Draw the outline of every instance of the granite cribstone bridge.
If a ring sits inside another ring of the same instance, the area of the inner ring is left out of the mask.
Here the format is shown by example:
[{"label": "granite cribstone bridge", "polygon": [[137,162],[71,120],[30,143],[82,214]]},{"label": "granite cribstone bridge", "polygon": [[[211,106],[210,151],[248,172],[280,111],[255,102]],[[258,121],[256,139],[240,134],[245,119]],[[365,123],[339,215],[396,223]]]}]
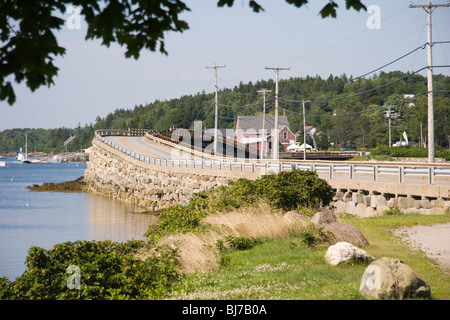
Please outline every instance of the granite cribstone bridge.
[{"label": "granite cribstone bridge", "polygon": [[316,171],[319,177],[326,180],[337,192],[333,203],[338,213],[345,212],[359,216],[374,216],[389,208],[396,207],[404,211],[419,212],[425,214],[441,214],[450,208],[450,163],[367,162],[347,161],[326,161],[254,159],[230,157],[208,153],[203,148],[181,143],[162,135],[157,131],[128,129],[130,130],[98,130],[94,138],[85,175],[85,180],[91,191],[114,198],[145,207],[150,211],[157,212],[173,204],[186,204],[194,193],[227,184],[229,180],[244,178],[254,180],[264,174],[275,173],[284,170],[309,170]]}]

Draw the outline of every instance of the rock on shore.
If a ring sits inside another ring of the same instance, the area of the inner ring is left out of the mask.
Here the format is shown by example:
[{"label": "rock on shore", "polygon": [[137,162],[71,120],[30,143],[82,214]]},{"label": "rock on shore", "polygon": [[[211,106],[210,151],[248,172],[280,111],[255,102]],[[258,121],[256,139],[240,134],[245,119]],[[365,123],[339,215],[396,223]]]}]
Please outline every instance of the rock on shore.
[{"label": "rock on shore", "polygon": [[34,184],[31,186],[26,187],[32,191],[45,192],[86,192],[86,185],[84,181],[84,177],[80,177],[72,181],[63,182],[59,183],[43,183],[42,185]]}]

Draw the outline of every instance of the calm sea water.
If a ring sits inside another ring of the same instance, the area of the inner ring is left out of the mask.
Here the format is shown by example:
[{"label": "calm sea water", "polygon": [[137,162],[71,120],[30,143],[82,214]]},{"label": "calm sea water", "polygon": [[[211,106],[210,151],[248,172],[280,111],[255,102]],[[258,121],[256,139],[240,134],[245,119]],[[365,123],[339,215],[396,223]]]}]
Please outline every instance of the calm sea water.
[{"label": "calm sea water", "polygon": [[6,158],[6,167],[0,167],[0,277],[7,276],[11,281],[22,274],[26,267],[25,262],[28,250],[31,246],[35,246],[49,249],[58,243],[80,240],[104,240],[125,241],[131,239],[144,239],[143,235],[147,229],[149,225],[156,222],[156,217],[152,215],[143,213],[141,209],[117,201],[86,193],[34,192],[25,188],[34,184],[41,184],[45,182],[61,182],[73,180],[83,175],[86,168],[86,163],[25,164],[17,163],[14,158]]}]

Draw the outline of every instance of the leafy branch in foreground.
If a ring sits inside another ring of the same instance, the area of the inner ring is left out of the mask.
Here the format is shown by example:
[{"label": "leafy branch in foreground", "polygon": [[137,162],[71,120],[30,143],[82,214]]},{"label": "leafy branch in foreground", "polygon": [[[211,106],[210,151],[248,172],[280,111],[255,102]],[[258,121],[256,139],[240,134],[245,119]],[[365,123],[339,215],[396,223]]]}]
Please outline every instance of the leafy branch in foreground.
[{"label": "leafy branch in foreground", "polygon": [[[6,100],[11,105],[15,103],[16,98],[12,84],[8,78],[14,76],[17,83],[24,81],[29,88],[33,91],[44,85],[51,86],[59,68],[52,63],[56,57],[64,55],[66,50],[58,44],[54,32],[60,30],[65,22],[58,14],[65,13],[69,5],[76,6],[88,25],[86,39],[102,39],[102,44],[108,47],[113,43],[117,43],[122,46],[126,46],[125,56],[138,58],[142,49],[156,51],[158,46],[161,53],[167,54],[165,47],[164,36],[165,32],[182,32],[189,29],[187,22],[179,19],[179,14],[190,10],[182,0],[161,0],[157,1],[139,0],[48,0],[36,1],[8,0],[0,3],[0,88],[0,100]],[[331,1],[319,12],[322,17],[336,17],[336,10],[338,6],[335,1]],[[346,9],[352,8],[358,11],[366,7],[358,0],[346,0]],[[249,0],[249,5],[255,13],[265,10],[254,0]],[[287,3],[300,7],[308,3],[308,0],[286,0]],[[218,0],[218,7],[233,6],[235,0]]]}]

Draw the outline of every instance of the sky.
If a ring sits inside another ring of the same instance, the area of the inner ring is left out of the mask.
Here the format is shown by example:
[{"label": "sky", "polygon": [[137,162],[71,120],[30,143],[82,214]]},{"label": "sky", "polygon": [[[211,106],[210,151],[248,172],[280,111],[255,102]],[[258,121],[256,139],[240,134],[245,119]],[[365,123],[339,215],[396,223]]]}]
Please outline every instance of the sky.
[{"label": "sky", "polygon": [[[103,117],[119,108],[129,109],[159,100],[168,100],[202,92],[214,92],[214,70],[205,68],[214,64],[226,66],[218,70],[218,85],[220,89],[232,88],[242,82],[275,79],[275,72],[264,68],[277,66],[290,69],[280,71],[280,80],[294,77],[342,75],[357,77],[380,67],[427,43],[427,14],[422,8],[408,8],[410,1],[398,0],[362,0],[367,7],[373,6],[374,11],[364,11],[346,10],[344,1],[337,1],[340,5],[336,18],[323,19],[317,14],[329,0],[313,0],[306,6],[298,8],[281,0],[257,0],[266,11],[255,14],[248,6],[248,0],[236,0],[233,7],[217,8],[217,0],[185,0],[191,11],[182,14],[181,18],[189,24],[189,30],[182,33],[165,33],[165,44],[168,55],[164,55],[159,52],[142,51],[139,59],[125,58],[125,48],[115,45],[103,47],[100,41],[85,40],[87,24],[82,20],[79,29],[70,29],[65,26],[56,36],[60,45],[66,48],[66,54],[54,60],[60,69],[52,87],[42,87],[33,93],[23,84],[15,84],[16,102],[12,107],[5,101],[0,101],[0,131],[15,128],[74,128],[79,125],[93,124],[98,116]],[[413,72],[427,66],[427,49],[421,49],[381,70],[387,72],[394,70]],[[433,16],[433,41],[450,41],[450,6],[435,9]],[[433,45],[433,65],[450,65],[450,43]],[[450,67],[434,69],[434,73],[450,76]],[[429,1],[411,1],[419,6]],[[432,4],[445,3],[445,0],[436,0]],[[63,18],[68,19],[71,14],[65,14]],[[425,70],[418,74],[426,76]]]}]

